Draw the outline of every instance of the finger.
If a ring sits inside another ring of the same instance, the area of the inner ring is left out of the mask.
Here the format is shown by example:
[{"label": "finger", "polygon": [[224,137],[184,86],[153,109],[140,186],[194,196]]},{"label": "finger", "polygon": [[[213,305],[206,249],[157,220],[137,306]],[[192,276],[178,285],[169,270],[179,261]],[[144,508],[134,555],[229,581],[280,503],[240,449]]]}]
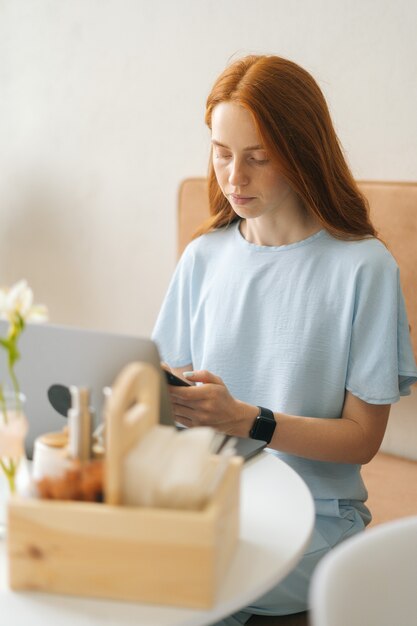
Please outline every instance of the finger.
[{"label": "finger", "polygon": [[181,425],[188,427],[186,428],[190,428],[195,425],[193,424],[192,420],[188,419],[188,417],[183,417],[180,415],[175,415],[174,418],[174,422],[177,424],[183,424]]},{"label": "finger", "polygon": [[186,404],[199,403],[201,398],[205,397],[206,393],[204,386],[189,386],[185,387],[181,386],[174,386],[170,385],[169,390],[170,396],[172,401],[177,401],[177,400]]},{"label": "finger", "polygon": [[207,383],[218,384],[223,384],[222,379],[214,374],[206,370],[195,370],[188,372],[183,372],[183,376],[188,380],[195,382],[201,382],[207,384]]},{"label": "finger", "polygon": [[177,424],[182,425],[189,429],[193,425],[192,420],[191,420],[183,416],[174,414],[173,417],[174,424],[179,425]]},{"label": "finger", "polygon": [[199,426],[199,424],[188,418],[180,415],[175,415],[174,417],[174,421],[176,424],[180,424],[188,428]]},{"label": "finger", "polygon": [[173,407],[173,412],[176,420],[177,418],[187,420],[190,422],[194,421],[196,415],[194,410],[190,408],[180,404],[174,404]]}]

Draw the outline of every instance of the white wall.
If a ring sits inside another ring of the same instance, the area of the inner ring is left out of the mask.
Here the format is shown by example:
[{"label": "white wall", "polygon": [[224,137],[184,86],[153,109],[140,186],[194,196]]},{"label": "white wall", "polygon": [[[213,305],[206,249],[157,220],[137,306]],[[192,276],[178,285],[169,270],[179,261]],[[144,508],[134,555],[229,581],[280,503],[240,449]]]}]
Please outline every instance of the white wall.
[{"label": "white wall", "polygon": [[185,177],[205,174],[208,151],[208,135],[203,122],[205,99],[214,79],[232,56],[255,52],[281,54],[303,65],[317,78],[329,102],[337,128],[356,177],[398,180],[417,180],[417,3],[411,0],[151,0],[0,0],[0,285],[26,277],[34,288],[37,300],[48,304],[53,322],[149,335],[176,259],[176,204],[178,183]]},{"label": "white wall", "polygon": [[34,287],[37,298],[50,306],[52,321],[149,335],[176,259],[176,188],[183,177],[206,174],[208,136],[203,121],[205,99],[212,83],[231,56],[254,52],[278,53],[302,64],[314,74],[325,92],[356,177],[405,180],[417,178],[417,6],[414,0],[291,0],[152,0],[0,0],[0,285],[25,276]]}]

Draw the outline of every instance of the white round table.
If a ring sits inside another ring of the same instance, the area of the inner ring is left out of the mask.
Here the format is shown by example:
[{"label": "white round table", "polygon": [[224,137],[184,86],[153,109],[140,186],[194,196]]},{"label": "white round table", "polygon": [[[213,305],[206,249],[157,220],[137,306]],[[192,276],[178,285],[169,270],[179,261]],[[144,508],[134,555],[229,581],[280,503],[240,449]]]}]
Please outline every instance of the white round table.
[{"label": "white round table", "polygon": [[0,541],[0,606],[8,626],[42,626],[49,624],[56,626],[126,626],[201,626],[210,624],[245,607],[284,578],[300,558],[310,538],[314,523],[314,504],[310,493],[304,482],[290,467],[270,453],[263,452],[245,464],[242,474],[241,505],[241,528],[238,546],[215,605],[209,610],[201,610],[105,600],[98,600],[34,592],[13,592],[8,588],[6,545]]}]

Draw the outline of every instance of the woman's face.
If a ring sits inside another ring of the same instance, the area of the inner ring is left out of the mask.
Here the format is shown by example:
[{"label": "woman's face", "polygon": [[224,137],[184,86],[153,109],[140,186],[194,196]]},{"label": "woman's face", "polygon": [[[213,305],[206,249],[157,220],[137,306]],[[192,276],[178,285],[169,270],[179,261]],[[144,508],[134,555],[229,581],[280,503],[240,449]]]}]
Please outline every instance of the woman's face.
[{"label": "woman's face", "polygon": [[213,165],[218,184],[237,215],[244,219],[256,218],[269,214],[274,214],[282,208],[284,203],[294,194],[276,164],[271,162],[257,130],[251,113],[240,105],[230,102],[222,102],[213,109],[212,116],[212,127]]}]

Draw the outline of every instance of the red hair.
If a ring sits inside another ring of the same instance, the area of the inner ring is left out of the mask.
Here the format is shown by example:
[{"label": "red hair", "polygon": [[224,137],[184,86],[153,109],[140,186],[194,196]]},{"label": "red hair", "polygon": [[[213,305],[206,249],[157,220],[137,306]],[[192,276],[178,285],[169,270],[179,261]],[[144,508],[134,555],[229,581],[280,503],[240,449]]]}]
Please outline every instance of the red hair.
[{"label": "red hair", "polygon": [[[325,99],[318,85],[309,73],[293,62],[276,56],[259,56],[251,55],[234,62],[217,79],[207,99],[205,120],[210,130],[213,109],[221,102],[233,102],[246,108],[252,113],[256,126],[271,160],[275,160],[292,188],[298,195],[306,209],[315,215],[325,229],[334,236],[343,239],[354,239],[377,236],[369,217],[369,208],[352,175],[342,152]],[[218,185],[210,156],[208,180],[209,200],[211,217],[200,229],[196,236],[225,225],[239,219]]]}]

